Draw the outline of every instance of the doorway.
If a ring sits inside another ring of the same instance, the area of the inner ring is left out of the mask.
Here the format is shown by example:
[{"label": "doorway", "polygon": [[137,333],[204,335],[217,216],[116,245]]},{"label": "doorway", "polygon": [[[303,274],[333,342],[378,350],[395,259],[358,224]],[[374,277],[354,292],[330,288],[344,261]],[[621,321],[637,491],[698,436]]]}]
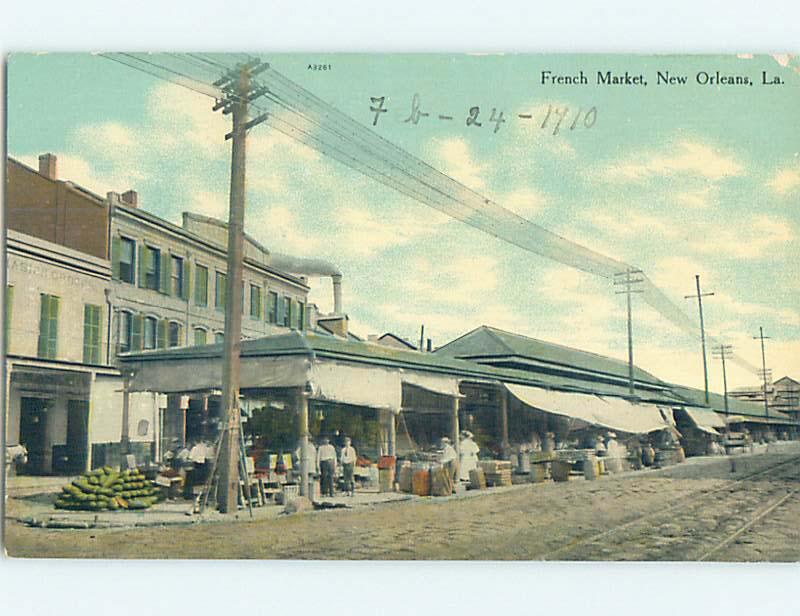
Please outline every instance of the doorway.
[{"label": "doorway", "polygon": [[20,401],[20,444],[24,445],[28,452],[28,461],[24,469],[27,474],[45,474],[46,450],[47,410],[50,401],[48,399],[31,397],[22,397]]},{"label": "doorway", "polygon": [[68,400],[67,432],[66,441],[67,472],[71,474],[79,474],[86,470],[88,451],[88,436],[89,402],[85,400]]}]

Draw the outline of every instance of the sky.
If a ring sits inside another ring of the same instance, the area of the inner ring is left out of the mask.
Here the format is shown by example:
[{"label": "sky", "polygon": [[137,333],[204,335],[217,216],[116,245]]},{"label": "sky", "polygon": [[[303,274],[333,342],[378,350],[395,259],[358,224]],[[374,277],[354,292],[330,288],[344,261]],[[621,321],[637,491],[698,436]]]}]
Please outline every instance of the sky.
[{"label": "sky", "polygon": [[[270,54],[261,56],[277,70],[390,141],[492,200],[574,242],[637,266],[697,323],[697,303],[683,297],[695,292],[695,274],[712,297],[704,298],[705,326],[749,363],[760,367],[759,326],[767,336],[767,364],[775,376],[800,376],[800,280],[798,273],[800,177],[800,60],[786,56],[647,56]],[[344,304],[353,332],[362,336],[389,331],[416,341],[421,324],[436,347],[482,324],[626,360],[625,299],[606,281],[502,242],[384,186],[263,125],[250,131],[246,230],[272,251],[330,259],[344,272]],[[178,224],[183,210],[226,218],[230,166],[229,117],[212,112],[209,98],[91,54],[13,54],[8,63],[7,139],[9,155],[35,166],[38,153],[57,153],[60,175],[100,194],[138,190],[141,207]],[[635,363],[663,379],[702,388],[703,376],[699,338],[679,330],[634,296],[633,321]],[[644,75],[648,86],[596,86],[596,71]],[[698,84],[696,74],[749,75],[753,86]],[[333,309],[330,280],[312,280],[311,298],[324,312]],[[541,84],[541,71],[562,75],[586,74],[589,85]],[[728,365],[728,387],[753,386],[758,378],[738,365]],[[568,121],[557,133],[540,127],[550,108],[566,108]],[[711,389],[722,392],[722,366],[708,354]],[[658,71],[687,76],[686,85],[656,85]],[[385,112],[374,127],[370,97],[385,97]],[[425,117],[407,123],[415,93]],[[478,106],[480,126],[466,124],[470,108]],[[490,117],[493,108],[506,119],[495,133]],[[761,85],[763,71],[783,81],[783,85]],[[308,70],[314,65],[329,65],[329,70]]]}]

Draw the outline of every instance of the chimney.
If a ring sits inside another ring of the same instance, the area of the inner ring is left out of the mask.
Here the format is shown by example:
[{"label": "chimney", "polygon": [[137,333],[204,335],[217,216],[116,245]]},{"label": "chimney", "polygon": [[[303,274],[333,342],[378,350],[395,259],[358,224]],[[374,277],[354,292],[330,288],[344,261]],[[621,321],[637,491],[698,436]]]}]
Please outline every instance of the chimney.
[{"label": "chimney", "polygon": [[122,202],[129,206],[134,208],[138,207],[138,195],[137,191],[133,190],[129,190],[121,195]]},{"label": "chimney", "polygon": [[335,335],[343,338],[347,338],[348,332],[348,319],[347,315],[337,315],[335,316],[330,316],[318,319],[318,323],[323,325]]},{"label": "chimney", "polygon": [[431,351],[432,353],[432,339],[428,337],[427,342],[426,351],[430,353]]},{"label": "chimney", "polygon": [[333,274],[332,277],[333,288],[334,298],[334,314],[339,315],[343,314],[342,301],[342,274]]},{"label": "chimney", "polygon": [[57,180],[57,156],[51,153],[46,153],[38,156],[39,168],[39,174],[52,180]]}]

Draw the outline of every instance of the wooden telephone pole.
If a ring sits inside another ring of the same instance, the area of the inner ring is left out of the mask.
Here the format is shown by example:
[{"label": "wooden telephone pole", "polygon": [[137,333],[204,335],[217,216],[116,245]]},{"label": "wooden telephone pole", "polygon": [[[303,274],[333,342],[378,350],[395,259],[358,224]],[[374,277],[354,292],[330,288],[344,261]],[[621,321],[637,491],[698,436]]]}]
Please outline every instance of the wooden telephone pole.
[{"label": "wooden telephone pole", "polygon": [[733,348],[731,345],[720,344],[717,348],[712,351],[716,357],[721,359],[723,374],[724,396],[724,408],[726,419],[726,427],[727,429],[729,413],[728,390],[726,371],[726,356],[729,356]]},{"label": "wooden telephone pole", "polygon": [[628,368],[629,392],[631,396],[635,395],[634,369],[632,327],[632,301],[631,297],[633,293],[643,293],[643,291],[634,289],[634,286],[643,282],[642,270],[629,268],[624,271],[615,274],[614,286],[625,286],[624,290],[615,292],[618,294],[627,294],[627,326],[628,348]]},{"label": "wooden telephone pole", "polygon": [[768,425],[769,421],[768,385],[770,377],[770,372],[766,368],[764,339],[770,339],[770,336],[765,336],[763,330],[763,326],[759,328],[759,336],[753,336],[753,339],[759,339],[761,346],[762,365],[763,391],[763,399],[765,410],[765,415]]},{"label": "wooden telephone pole", "polygon": [[703,369],[704,372],[705,402],[707,406],[709,403],[709,395],[708,374],[704,325],[703,309],[702,304],[702,297],[713,296],[714,292],[706,293],[701,293],[700,282],[700,277],[698,273],[696,276],[696,295],[687,295],[683,298],[688,299],[696,297],[698,302],[700,325],[702,351]]},{"label": "wooden telephone pole", "polygon": [[213,84],[222,87],[226,97],[217,101],[213,108],[232,115],[232,131],[224,137],[232,142],[230,192],[227,253],[227,270],[225,294],[225,328],[222,360],[223,368],[222,406],[224,410],[223,435],[219,460],[219,478],[217,492],[218,509],[223,513],[235,513],[238,508],[241,429],[239,401],[240,363],[242,312],[242,286],[243,234],[245,204],[246,138],[248,130],[267,119],[266,113],[252,120],[248,118],[250,102],[266,92],[262,89],[251,89],[251,78],[269,66],[259,61],[252,61],[240,65]]}]

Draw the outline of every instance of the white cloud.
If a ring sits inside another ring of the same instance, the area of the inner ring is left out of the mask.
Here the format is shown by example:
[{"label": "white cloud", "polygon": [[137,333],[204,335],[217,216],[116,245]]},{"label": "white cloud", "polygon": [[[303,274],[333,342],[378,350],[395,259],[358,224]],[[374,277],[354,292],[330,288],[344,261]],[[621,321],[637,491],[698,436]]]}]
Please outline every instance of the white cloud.
[{"label": "white cloud", "polygon": [[704,209],[717,204],[718,190],[715,186],[706,186],[699,189],[692,189],[676,193],[673,197],[674,202],[689,208],[696,209]]},{"label": "white cloud", "polygon": [[678,174],[685,174],[714,181],[740,175],[744,172],[744,168],[732,155],[723,153],[717,148],[701,143],[684,140],[672,145],[668,152],[652,152],[638,153],[626,159],[609,165],[603,173],[603,177],[610,181],[640,181],[653,176],[672,176]]},{"label": "white cloud", "polygon": [[536,190],[529,188],[522,188],[508,192],[498,199],[499,204],[521,216],[527,218],[542,211],[547,203],[547,199],[544,194]]},{"label": "white cloud", "polygon": [[474,190],[481,190],[486,187],[485,176],[488,170],[488,165],[480,164],[475,160],[470,147],[465,139],[459,137],[441,138],[432,139],[431,147],[437,162],[436,166],[445,173]]},{"label": "white cloud", "polygon": [[690,236],[696,238],[688,244],[697,253],[721,255],[745,259],[756,259],[768,256],[777,249],[795,241],[797,235],[792,225],[786,220],[761,214],[749,219],[741,220],[724,225],[714,221],[695,224]]},{"label": "white cloud", "polygon": [[439,262],[427,257],[418,257],[411,260],[408,265],[410,276],[406,278],[403,286],[414,295],[424,297],[429,302],[470,306],[480,303],[480,298],[487,296],[497,290],[499,277],[497,259],[487,255],[462,255],[452,255],[446,262]]},{"label": "white cloud", "polygon": [[800,165],[795,168],[789,168],[783,169],[775,173],[768,183],[768,186],[776,193],[782,196],[795,191],[796,189],[800,188]]}]

